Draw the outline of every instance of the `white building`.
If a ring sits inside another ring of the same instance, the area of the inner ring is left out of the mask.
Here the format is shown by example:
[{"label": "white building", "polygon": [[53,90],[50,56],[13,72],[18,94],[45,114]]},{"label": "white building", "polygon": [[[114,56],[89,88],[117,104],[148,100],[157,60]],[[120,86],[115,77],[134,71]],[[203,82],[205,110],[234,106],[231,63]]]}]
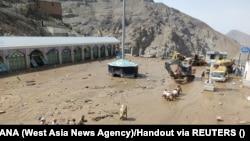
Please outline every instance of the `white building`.
[{"label": "white building", "polygon": [[250,87],[250,61],[249,59],[246,63],[243,74],[242,79],[243,85],[246,86]]},{"label": "white building", "polygon": [[0,74],[2,73],[20,70],[31,68],[36,68],[44,66],[53,66],[59,64],[74,63],[79,62],[90,61],[95,60],[100,58],[113,57],[116,53],[116,49],[120,46],[120,41],[113,37],[20,37],[11,36],[7,37],[0,37]]}]

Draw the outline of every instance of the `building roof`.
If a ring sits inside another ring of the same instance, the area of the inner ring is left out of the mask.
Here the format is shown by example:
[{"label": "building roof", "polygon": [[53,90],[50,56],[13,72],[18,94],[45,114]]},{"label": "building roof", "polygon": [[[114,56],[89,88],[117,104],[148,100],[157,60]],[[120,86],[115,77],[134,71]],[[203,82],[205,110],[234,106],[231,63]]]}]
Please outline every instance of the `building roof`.
[{"label": "building roof", "polygon": [[209,54],[217,54],[224,55],[228,55],[228,52],[216,51],[208,51],[206,52],[207,56]]},{"label": "building roof", "polygon": [[54,37],[56,36],[50,37],[36,37],[32,36],[27,37],[23,36],[3,36],[5,37],[0,37],[0,50],[8,49],[27,48],[35,48],[40,47],[38,48],[45,47],[58,47],[63,46],[90,45],[109,44],[117,44],[121,41],[113,37]]},{"label": "building roof", "polygon": [[111,66],[122,67],[137,67],[138,65],[134,63],[124,59],[120,59],[113,62],[107,64]]}]

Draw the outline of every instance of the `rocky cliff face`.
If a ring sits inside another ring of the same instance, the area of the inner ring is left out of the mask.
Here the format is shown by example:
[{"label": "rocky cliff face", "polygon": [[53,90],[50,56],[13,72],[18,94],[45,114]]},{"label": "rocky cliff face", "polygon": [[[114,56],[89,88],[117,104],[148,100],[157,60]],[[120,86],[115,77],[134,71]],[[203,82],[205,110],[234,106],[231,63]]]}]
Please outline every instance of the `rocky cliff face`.
[{"label": "rocky cliff face", "polygon": [[[203,22],[197,19],[195,19],[175,9],[169,7],[161,3],[154,3],[153,0],[126,0],[126,10],[125,15],[126,19],[125,40],[125,51],[137,56],[138,55],[148,57],[168,57],[175,50],[187,56],[198,52],[204,54],[208,50],[212,50],[227,51],[231,57],[235,56],[239,51],[240,46],[239,43],[216,31]],[[114,36],[121,40],[122,32],[122,24],[123,4],[122,0],[76,0],[72,1],[66,0],[61,0],[63,11],[62,10],[63,16],[62,23],[68,26],[63,26],[68,36]],[[39,26],[34,24],[36,23],[40,23],[37,18],[33,23],[29,23],[29,28],[26,30],[30,31],[28,35],[37,35],[43,33],[43,35],[50,35],[42,30],[36,30]],[[8,22],[14,24],[12,18],[9,16]],[[18,35],[21,33],[17,32],[13,35]],[[0,34],[4,29],[1,27]]]}]

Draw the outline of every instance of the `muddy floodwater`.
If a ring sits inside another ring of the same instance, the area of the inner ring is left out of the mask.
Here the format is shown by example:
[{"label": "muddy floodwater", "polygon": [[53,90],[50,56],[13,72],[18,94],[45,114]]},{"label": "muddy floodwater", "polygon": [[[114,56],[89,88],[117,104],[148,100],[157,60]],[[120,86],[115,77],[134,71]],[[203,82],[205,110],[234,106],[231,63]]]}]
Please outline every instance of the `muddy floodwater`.
[{"label": "muddy floodwater", "polygon": [[[88,62],[60,67],[55,67],[37,70],[30,70],[25,73],[19,73],[6,76],[1,76],[0,81],[0,124],[40,124],[39,118],[44,117],[49,124],[56,117],[59,124],[67,124],[67,120],[78,119],[84,114],[87,121],[85,124],[249,124],[249,117],[250,101],[247,99],[250,95],[248,87],[242,87],[241,78],[230,74],[230,79],[224,83],[215,82],[215,92],[203,91],[204,81],[201,81],[201,72],[205,70],[205,66],[200,66],[196,67],[196,76],[193,82],[181,85],[184,92],[178,98],[173,101],[166,101],[162,96],[164,88],[174,89],[177,84],[170,78],[168,73],[164,67],[165,60],[154,58],[129,57],[128,55],[127,59],[139,65],[139,74],[138,78],[130,78],[112,77],[108,72],[108,63],[117,59],[110,59],[99,61]],[[122,104],[127,105],[128,109],[127,120],[119,120],[119,109]]]}]

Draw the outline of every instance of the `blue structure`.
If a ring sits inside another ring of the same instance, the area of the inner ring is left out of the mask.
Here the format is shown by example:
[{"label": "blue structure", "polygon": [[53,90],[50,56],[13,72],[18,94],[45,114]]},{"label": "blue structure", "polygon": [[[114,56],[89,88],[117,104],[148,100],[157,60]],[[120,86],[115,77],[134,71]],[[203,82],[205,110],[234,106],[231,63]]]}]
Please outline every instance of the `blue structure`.
[{"label": "blue structure", "polygon": [[138,65],[132,62],[128,61],[124,59],[119,59],[119,60],[109,63],[108,62],[108,67],[109,73],[113,76],[118,75],[122,77],[137,77],[138,75]]},{"label": "blue structure", "polygon": [[138,75],[138,65],[132,62],[128,61],[124,59],[124,49],[125,31],[125,0],[123,0],[123,16],[122,27],[123,31],[122,34],[122,52],[118,54],[117,53],[117,58],[122,58],[118,60],[110,63],[108,63],[108,69],[109,73],[113,76],[118,75],[122,77],[130,77],[128,76],[137,77]]}]

